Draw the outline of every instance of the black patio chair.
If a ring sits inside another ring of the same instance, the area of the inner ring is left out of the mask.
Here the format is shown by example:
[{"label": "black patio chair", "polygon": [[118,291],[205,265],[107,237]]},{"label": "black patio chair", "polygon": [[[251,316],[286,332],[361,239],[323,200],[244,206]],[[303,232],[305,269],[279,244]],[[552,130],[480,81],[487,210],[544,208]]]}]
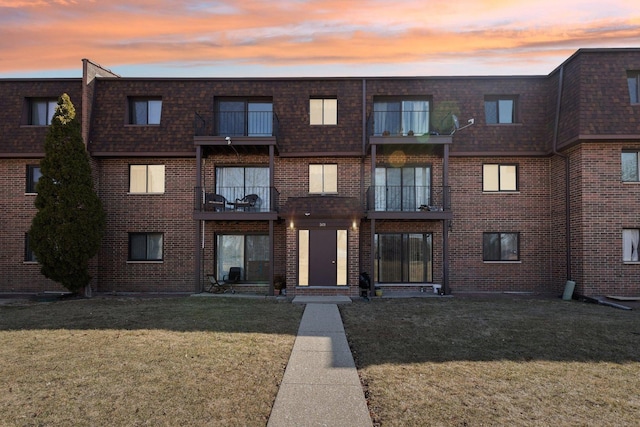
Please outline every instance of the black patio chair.
[{"label": "black patio chair", "polygon": [[234,203],[229,202],[228,204],[233,205],[236,210],[240,208],[246,211],[256,207],[259,197],[257,194],[250,194],[245,196],[241,199],[237,199]]}]

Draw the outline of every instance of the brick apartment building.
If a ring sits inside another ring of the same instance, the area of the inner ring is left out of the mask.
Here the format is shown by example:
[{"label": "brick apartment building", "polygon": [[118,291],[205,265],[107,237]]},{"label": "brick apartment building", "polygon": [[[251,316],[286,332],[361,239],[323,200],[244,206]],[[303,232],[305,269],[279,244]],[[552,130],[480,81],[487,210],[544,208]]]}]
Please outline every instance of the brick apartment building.
[{"label": "brick apartment building", "polygon": [[368,271],[375,285],[387,290],[441,287],[446,292],[525,292],[560,293],[568,279],[576,282],[576,292],[585,295],[640,295],[638,247],[640,228],[640,49],[581,49],[547,76],[312,78],[123,78],[84,59],[82,79],[0,79],[0,256],[0,293],[62,290],[41,275],[27,235],[34,212],[35,187],[48,123],[60,95],[67,92],[81,117],[85,142],[92,161],[97,190],[109,217],[101,251],[92,264],[93,290],[100,292],[202,292],[210,273],[222,279],[233,266],[241,269],[238,291],[272,294],[274,276],[286,277],[288,295],[359,295],[359,273]]}]

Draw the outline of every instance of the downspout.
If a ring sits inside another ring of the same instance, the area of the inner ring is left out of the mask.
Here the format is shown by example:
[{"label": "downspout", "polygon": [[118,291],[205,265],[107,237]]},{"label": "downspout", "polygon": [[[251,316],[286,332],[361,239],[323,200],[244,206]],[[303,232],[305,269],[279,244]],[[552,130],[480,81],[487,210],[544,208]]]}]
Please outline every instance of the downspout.
[{"label": "downspout", "polygon": [[566,243],[566,274],[567,280],[572,280],[571,260],[572,256],[571,249],[571,233],[570,200],[570,159],[568,155],[558,152],[557,148],[559,128],[559,124],[563,86],[564,65],[561,65],[559,72],[558,92],[555,116],[554,129],[552,147],[552,154],[559,156],[565,160],[565,215],[566,231],[565,235]]}]

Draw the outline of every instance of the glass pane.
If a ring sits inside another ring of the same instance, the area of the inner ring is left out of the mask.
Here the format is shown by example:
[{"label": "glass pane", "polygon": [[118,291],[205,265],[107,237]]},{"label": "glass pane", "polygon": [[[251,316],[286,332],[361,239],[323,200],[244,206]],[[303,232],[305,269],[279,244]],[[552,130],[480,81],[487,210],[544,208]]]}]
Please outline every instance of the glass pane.
[{"label": "glass pane", "polygon": [[218,132],[220,136],[241,136],[245,135],[245,101],[225,101],[219,103],[218,126]]},{"label": "glass pane", "polygon": [[516,173],[517,167],[514,165],[500,165],[500,191],[517,191],[517,182]]},{"label": "glass pane", "polygon": [[146,246],[147,236],[144,234],[130,234],[130,260],[145,260],[146,258],[147,247]]},{"label": "glass pane", "polygon": [[160,233],[147,234],[147,260],[162,260],[163,256],[162,252],[163,244],[163,235]]},{"label": "glass pane", "polygon": [[255,281],[268,281],[269,269],[269,236],[265,235],[249,235],[245,237],[246,276],[246,280]]},{"label": "glass pane", "polygon": [[245,169],[245,194],[254,194],[258,195],[258,199],[256,203],[256,210],[265,211],[269,210],[270,206],[269,168],[265,167],[249,167]]},{"label": "glass pane", "polygon": [[380,234],[378,237],[378,276],[380,282],[394,283],[398,283],[402,281],[402,245],[401,234]]},{"label": "glass pane", "polygon": [[42,101],[33,101],[31,107],[31,125],[47,125],[47,103]]},{"label": "glass pane", "polygon": [[628,77],[628,86],[630,98],[630,102],[633,104],[638,103],[640,102],[639,98],[638,75],[633,75]]},{"label": "glass pane", "polygon": [[323,193],[323,165],[309,165],[309,193]]},{"label": "glass pane", "polygon": [[323,124],[323,99],[310,99],[310,125],[319,125]]},{"label": "glass pane", "polygon": [[347,230],[337,230],[337,285],[347,285]]},{"label": "glass pane", "polygon": [[425,264],[424,242],[422,234],[408,234],[407,250],[407,263],[408,275],[407,273],[408,282],[424,282]]},{"label": "glass pane", "polygon": [[386,211],[386,168],[376,168],[375,173],[375,186],[374,190],[375,206],[376,211]]},{"label": "glass pane", "polygon": [[498,100],[499,119],[499,123],[513,123],[513,100]]},{"label": "glass pane", "polygon": [[501,260],[506,261],[516,261],[519,259],[518,252],[518,235],[515,233],[503,233],[500,238],[501,252]]},{"label": "glass pane", "polygon": [[147,165],[130,165],[130,193],[147,193],[147,184],[146,180],[147,176]]},{"label": "glass pane", "polygon": [[133,101],[133,117],[132,124],[147,124],[148,110],[147,112],[148,106],[147,101]]},{"label": "glass pane", "polygon": [[387,202],[386,211],[400,211],[402,206],[402,168],[386,168],[386,180],[387,184],[386,189],[386,200]]},{"label": "glass pane", "polygon": [[428,205],[432,204],[430,200],[430,188],[431,178],[430,174],[431,170],[430,167],[419,167],[415,169],[416,200],[415,203],[417,208],[422,205]]},{"label": "glass pane", "polygon": [[622,152],[621,157],[622,181],[638,181],[638,153],[634,152]]},{"label": "glass pane", "polygon": [[497,102],[495,101],[485,101],[485,119],[487,124],[496,124],[497,122]]},{"label": "glass pane", "polygon": [[270,103],[248,103],[248,136],[271,136],[272,134],[273,121],[272,104]]},{"label": "glass pane", "polygon": [[148,192],[153,193],[164,193],[165,187],[165,165],[148,165]]},{"label": "glass pane", "polygon": [[401,104],[398,100],[394,102],[376,102],[374,106],[374,131],[375,135],[384,135],[382,134],[397,135],[400,133],[401,123]]},{"label": "glass pane", "polygon": [[57,101],[50,101],[48,102],[47,115],[47,119],[46,124],[49,125],[52,123],[52,120],[57,108]]},{"label": "glass pane", "polygon": [[162,100],[149,100],[148,103],[148,124],[160,124],[162,105]]},{"label": "glass pane", "polygon": [[36,166],[30,166],[29,169],[29,181],[27,185],[27,192],[31,193],[35,193],[36,191],[36,187],[37,183],[41,177],[42,176],[40,167]]},{"label": "glass pane", "polygon": [[416,203],[415,171],[414,168],[402,168],[402,211],[414,211],[418,209],[418,205]]},{"label": "glass pane", "polygon": [[636,262],[639,260],[638,253],[638,245],[640,238],[640,230],[636,229],[624,229],[623,232],[623,261],[628,262]]},{"label": "glass pane", "polygon": [[298,269],[299,273],[298,284],[300,286],[308,286],[309,282],[309,230],[299,230],[299,246],[298,250],[299,252],[298,256],[299,264]]},{"label": "glass pane", "polygon": [[244,267],[244,236],[240,235],[218,235],[217,244],[217,270],[218,280],[223,280],[223,277],[228,274],[231,267]]},{"label": "glass pane", "polygon": [[245,185],[244,183],[245,169],[240,167],[222,167],[216,169],[216,192],[225,197],[227,201],[233,202],[237,199],[242,199],[245,195]]},{"label": "glass pane", "polygon": [[429,130],[429,105],[428,101],[423,101],[418,100],[414,101],[402,101],[402,134],[407,135],[411,130],[416,135],[420,135],[427,134]]},{"label": "glass pane", "polygon": [[499,191],[499,165],[483,165],[483,191]]},{"label": "glass pane", "polygon": [[337,99],[324,99],[324,114],[323,121],[325,125],[337,125]]},{"label": "glass pane", "polygon": [[483,259],[487,261],[500,261],[500,237],[499,233],[483,233]]},{"label": "glass pane", "polygon": [[331,165],[324,165],[323,170],[324,174],[323,181],[323,193],[337,193],[337,165]]}]

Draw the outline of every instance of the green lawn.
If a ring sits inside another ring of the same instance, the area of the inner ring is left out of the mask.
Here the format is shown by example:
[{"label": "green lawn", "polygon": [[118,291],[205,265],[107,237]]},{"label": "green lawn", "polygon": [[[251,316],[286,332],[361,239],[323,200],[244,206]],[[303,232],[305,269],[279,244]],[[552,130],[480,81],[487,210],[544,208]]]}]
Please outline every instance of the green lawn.
[{"label": "green lawn", "polygon": [[455,298],[433,299],[385,299],[340,306],[346,330],[362,380],[365,385],[374,421],[383,426],[564,426],[588,425],[609,426],[638,426],[640,412],[640,313],[583,303],[554,300],[512,298],[484,299]]},{"label": "green lawn", "polygon": [[184,297],[186,298],[132,299],[101,298],[32,304],[24,306],[0,306],[0,425],[15,426],[139,425],[164,426],[242,425],[263,426],[267,421],[292,348],[303,307],[269,301]]}]

